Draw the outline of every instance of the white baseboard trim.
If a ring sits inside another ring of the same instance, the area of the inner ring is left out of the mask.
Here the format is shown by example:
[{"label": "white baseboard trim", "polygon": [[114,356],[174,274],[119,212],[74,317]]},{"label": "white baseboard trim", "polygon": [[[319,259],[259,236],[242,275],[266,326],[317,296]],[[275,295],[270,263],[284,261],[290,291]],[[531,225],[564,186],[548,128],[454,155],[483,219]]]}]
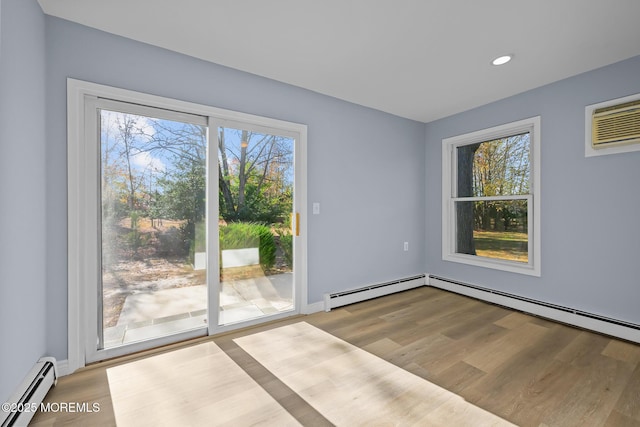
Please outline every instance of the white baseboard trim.
[{"label": "white baseboard trim", "polygon": [[425,285],[425,277],[424,273],[419,275],[390,281],[389,282],[379,283],[335,293],[326,293],[324,296],[324,310],[328,312],[333,308],[339,307],[371,299],[396,293],[415,288],[420,287]]},{"label": "white baseboard trim", "polygon": [[473,285],[431,276],[429,280],[429,286],[464,295],[484,301],[493,303],[531,314],[574,326],[630,341],[640,343],[640,325],[633,324],[573,309],[533,300],[522,298]]},{"label": "white baseboard trim", "polygon": [[58,360],[57,363],[57,370],[58,376],[66,376],[71,374],[74,372],[70,367],[68,359],[63,359],[65,360]]},{"label": "white baseboard trim", "polygon": [[324,303],[325,302],[321,301],[320,302],[316,302],[314,303],[308,304],[304,307],[302,315],[303,314],[312,314],[318,312],[324,311]]}]

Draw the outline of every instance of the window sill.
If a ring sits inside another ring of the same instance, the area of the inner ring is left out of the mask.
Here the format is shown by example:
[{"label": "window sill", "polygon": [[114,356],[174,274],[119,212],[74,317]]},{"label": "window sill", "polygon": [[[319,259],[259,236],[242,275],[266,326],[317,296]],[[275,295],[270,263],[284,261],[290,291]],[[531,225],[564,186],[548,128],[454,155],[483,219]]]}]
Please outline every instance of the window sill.
[{"label": "window sill", "polygon": [[507,261],[471,255],[459,254],[445,254],[442,259],[446,261],[459,263],[476,266],[492,269],[527,275],[539,277],[541,276],[539,265],[526,264],[517,262]]}]

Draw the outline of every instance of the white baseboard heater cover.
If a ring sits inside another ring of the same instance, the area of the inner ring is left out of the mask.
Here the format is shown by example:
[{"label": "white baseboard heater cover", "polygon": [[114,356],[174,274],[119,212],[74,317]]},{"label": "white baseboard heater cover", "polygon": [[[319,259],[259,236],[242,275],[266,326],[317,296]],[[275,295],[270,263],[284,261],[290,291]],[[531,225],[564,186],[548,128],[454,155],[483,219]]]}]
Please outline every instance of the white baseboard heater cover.
[{"label": "white baseboard heater cover", "polygon": [[429,285],[438,288],[507,307],[534,315],[554,320],[563,323],[594,331],[633,342],[640,343],[640,325],[554,304],[548,303],[527,298],[470,284],[455,281],[431,275],[428,278]]},{"label": "white baseboard heater cover", "polygon": [[41,357],[21,384],[16,391],[10,398],[7,403],[11,409],[10,411],[0,411],[0,419],[2,427],[10,427],[27,426],[29,422],[36,412],[33,409],[39,408],[40,404],[43,400],[50,388],[56,384],[58,376],[56,364],[56,359],[52,357]]},{"label": "white baseboard heater cover", "polygon": [[326,293],[324,296],[324,307],[327,312],[334,308],[359,302],[422,286],[426,284],[425,282],[426,276],[422,274],[419,275],[387,282],[366,286],[360,288],[334,293]]}]

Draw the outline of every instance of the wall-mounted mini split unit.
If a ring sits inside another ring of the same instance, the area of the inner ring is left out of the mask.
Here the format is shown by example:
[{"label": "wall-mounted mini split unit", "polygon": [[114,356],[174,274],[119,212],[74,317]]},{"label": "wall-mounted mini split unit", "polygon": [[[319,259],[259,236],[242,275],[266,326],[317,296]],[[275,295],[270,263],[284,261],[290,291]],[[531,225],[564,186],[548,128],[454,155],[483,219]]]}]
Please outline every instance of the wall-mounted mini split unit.
[{"label": "wall-mounted mini split unit", "polygon": [[585,153],[586,157],[607,154],[621,153],[640,150],[640,93],[629,97],[621,98],[593,105],[587,106],[585,112]]}]

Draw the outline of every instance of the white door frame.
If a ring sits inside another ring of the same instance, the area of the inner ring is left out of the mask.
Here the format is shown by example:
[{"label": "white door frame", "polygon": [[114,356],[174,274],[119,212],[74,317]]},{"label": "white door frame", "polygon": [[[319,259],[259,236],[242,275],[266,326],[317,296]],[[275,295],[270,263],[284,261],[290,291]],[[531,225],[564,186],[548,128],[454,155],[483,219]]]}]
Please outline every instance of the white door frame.
[{"label": "white door frame", "polygon": [[[83,142],[96,139],[95,130],[86,125],[87,114],[91,105],[91,99],[103,98],[207,117],[210,134],[217,126],[242,127],[295,138],[295,176],[294,209],[301,217],[299,235],[294,240],[294,284],[295,310],[281,315],[269,316],[269,320],[298,313],[307,313],[307,229],[306,225],[307,211],[306,180],[307,160],[307,125],[299,124],[182,101],[82,81],[69,78],[67,82],[68,177],[68,373],[72,372],[86,365],[88,334],[87,325],[88,316],[96,314],[88,306],[95,303],[94,296],[85,290],[84,284],[97,280],[98,262],[96,253],[98,235],[94,219],[98,217],[97,204],[88,203],[98,190],[84,178],[96,168],[97,148]],[[230,325],[218,326],[217,317],[214,322],[209,321],[208,335],[258,323],[266,318]],[[208,197],[208,213],[217,216],[217,197]],[[218,292],[209,292],[209,305],[217,310],[209,310],[209,317],[213,311],[217,312]],[[209,170],[217,170],[217,155],[208,155],[208,164]],[[180,334],[181,340],[204,334],[201,329]],[[166,344],[173,341],[175,336],[151,341],[154,346]],[[145,344],[127,346],[128,351],[136,351],[149,346]],[[210,234],[217,237],[217,221],[211,221],[214,228]],[[217,184],[217,173],[215,173],[210,185]],[[217,247],[217,242],[209,241]],[[208,144],[213,150],[214,144]],[[209,268],[218,268],[210,264]]]}]

